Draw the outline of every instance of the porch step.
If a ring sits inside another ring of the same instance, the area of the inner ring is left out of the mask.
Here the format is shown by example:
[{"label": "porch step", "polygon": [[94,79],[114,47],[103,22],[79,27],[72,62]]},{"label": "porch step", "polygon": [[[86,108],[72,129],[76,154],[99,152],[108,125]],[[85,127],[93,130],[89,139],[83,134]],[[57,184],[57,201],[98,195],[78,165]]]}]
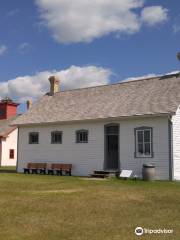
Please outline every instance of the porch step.
[{"label": "porch step", "polygon": [[119,173],[119,171],[114,171],[110,170],[112,171],[98,170],[96,170],[92,173],[94,174],[89,175],[92,177],[99,178],[107,178],[111,176],[117,176]]},{"label": "porch step", "polygon": [[111,172],[107,171],[101,170],[96,171],[95,169],[94,174],[109,174]]},{"label": "porch step", "polygon": [[109,172],[108,171],[98,170],[99,171],[94,171],[92,175],[91,173],[91,177],[98,178],[105,178],[109,177]]},{"label": "porch step", "polygon": [[110,176],[107,174],[100,174],[94,173],[90,175],[92,176],[90,177],[99,178],[106,178]]}]

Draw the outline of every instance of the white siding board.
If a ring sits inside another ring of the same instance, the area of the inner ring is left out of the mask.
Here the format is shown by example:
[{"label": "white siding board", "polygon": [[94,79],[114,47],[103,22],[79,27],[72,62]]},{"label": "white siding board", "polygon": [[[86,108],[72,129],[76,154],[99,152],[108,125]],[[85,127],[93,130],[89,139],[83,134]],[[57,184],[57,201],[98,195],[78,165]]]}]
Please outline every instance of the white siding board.
[{"label": "white siding board", "polygon": [[[19,152],[18,171],[22,171],[22,168],[26,166],[27,162],[47,162],[51,163],[55,162],[68,163],[73,163],[72,175],[77,175],[84,176],[92,173],[94,169],[102,170],[104,159],[104,151],[100,151],[104,148],[104,126],[100,123],[98,124],[83,124],[79,125],[77,124],[69,125],[55,126],[32,128],[20,128],[19,135],[20,142],[19,143]],[[89,132],[89,139],[88,143],[76,143],[75,131],[79,129],[87,129]],[[63,131],[62,144],[51,144],[51,131],[58,130]],[[28,144],[28,133],[32,131],[39,131],[39,144],[33,145]]]},{"label": "white siding board", "polygon": [[174,180],[180,180],[180,108],[178,108],[176,113],[177,114],[173,116],[172,120],[173,136],[173,166]]},{"label": "white siding board", "polygon": [[[102,170],[104,165],[104,125],[111,122],[104,121],[98,122],[81,123],[61,125],[54,125],[31,127],[20,127],[19,134],[19,148],[18,171],[23,172],[23,167],[27,166],[27,162],[50,162],[73,163],[72,175],[86,176],[96,170]],[[119,148],[121,169],[129,169],[133,170],[133,173],[141,177],[142,167],[143,163],[154,163],[156,166],[156,179],[169,179],[169,162],[168,127],[168,117],[155,117],[153,118],[142,118],[127,120],[113,121],[120,124],[120,143]],[[135,145],[134,128],[140,127],[143,126],[153,127],[153,144],[154,158],[134,158]],[[87,129],[89,132],[89,139],[88,143],[76,143],[75,131],[79,129]],[[51,144],[51,131],[58,130],[63,131],[62,144]],[[28,145],[28,133],[32,131],[37,131],[40,133],[39,138],[39,144],[35,145]]]},{"label": "white siding board", "polygon": [[[121,165],[121,169],[129,169],[133,170],[134,174],[139,175],[137,176],[142,176],[142,165],[145,163],[151,163],[155,164],[156,168],[156,179],[169,179],[169,159],[168,136],[168,118],[157,118],[145,119],[137,120],[122,121],[120,125],[120,153]],[[134,128],[140,127],[143,126],[153,127],[153,146],[154,158],[135,158],[134,155],[135,149]]]}]

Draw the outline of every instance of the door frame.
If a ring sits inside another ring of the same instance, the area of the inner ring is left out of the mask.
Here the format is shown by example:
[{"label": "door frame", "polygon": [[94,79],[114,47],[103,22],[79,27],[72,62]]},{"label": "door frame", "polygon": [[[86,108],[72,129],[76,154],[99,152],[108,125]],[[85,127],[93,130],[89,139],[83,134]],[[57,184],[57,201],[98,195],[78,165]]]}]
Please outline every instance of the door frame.
[{"label": "door frame", "polygon": [[[105,171],[108,170],[117,171],[115,170],[120,171],[120,127],[119,123],[107,123],[109,124],[105,124],[104,127],[104,164],[103,168]],[[117,159],[118,163],[118,168],[116,169],[108,169],[106,168],[107,164],[107,140],[106,135],[107,137],[106,131],[107,127],[111,127],[109,126],[117,126],[118,128],[118,161]]]}]

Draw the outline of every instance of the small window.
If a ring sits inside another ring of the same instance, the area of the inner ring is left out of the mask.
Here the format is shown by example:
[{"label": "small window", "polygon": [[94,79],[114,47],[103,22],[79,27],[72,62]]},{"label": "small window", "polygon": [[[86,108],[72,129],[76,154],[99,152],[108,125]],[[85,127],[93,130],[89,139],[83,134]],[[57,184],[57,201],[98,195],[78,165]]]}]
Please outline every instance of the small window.
[{"label": "small window", "polygon": [[32,132],[30,133],[29,134],[29,144],[38,144],[39,142],[39,133],[37,132]]},{"label": "small window", "polygon": [[79,143],[87,143],[88,141],[88,130],[79,130],[77,131],[76,132],[76,142]]},{"label": "small window", "polygon": [[5,114],[5,110],[4,109],[0,109],[0,117],[4,116]]},{"label": "small window", "polygon": [[135,157],[153,157],[152,146],[152,128],[146,127],[143,127],[135,129]]},{"label": "small window", "polygon": [[61,144],[62,142],[62,132],[60,131],[53,131],[55,132],[51,132],[51,143],[54,144]]},{"label": "small window", "polygon": [[14,149],[10,149],[9,152],[9,157],[10,159],[14,159]]}]

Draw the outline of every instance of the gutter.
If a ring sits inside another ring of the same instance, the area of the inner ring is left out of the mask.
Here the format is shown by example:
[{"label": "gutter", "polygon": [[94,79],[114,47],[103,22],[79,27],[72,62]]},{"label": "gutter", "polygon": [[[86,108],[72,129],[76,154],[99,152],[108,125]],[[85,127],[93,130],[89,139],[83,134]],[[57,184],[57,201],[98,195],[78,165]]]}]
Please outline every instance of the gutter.
[{"label": "gutter", "polygon": [[18,172],[18,164],[19,160],[18,162],[19,154],[19,128],[17,128],[17,157],[16,168],[16,172]]},{"label": "gutter", "polygon": [[40,126],[38,125],[44,126],[48,125],[67,124],[77,123],[88,122],[106,121],[110,122],[122,120],[136,118],[140,118],[145,117],[143,118],[156,117],[170,117],[176,113],[174,112],[171,112],[169,113],[148,114],[136,115],[129,116],[113,117],[99,118],[93,119],[89,119],[66,121],[61,121],[47,122],[29,123],[20,124],[16,123],[10,125],[13,126],[17,126],[21,127],[28,126]]}]

